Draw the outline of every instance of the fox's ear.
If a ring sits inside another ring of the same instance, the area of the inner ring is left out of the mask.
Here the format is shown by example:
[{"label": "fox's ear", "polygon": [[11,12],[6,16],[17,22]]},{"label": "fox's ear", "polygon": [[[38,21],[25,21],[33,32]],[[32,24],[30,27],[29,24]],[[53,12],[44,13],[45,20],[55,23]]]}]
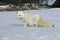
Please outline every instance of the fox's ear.
[{"label": "fox's ear", "polygon": [[16,13],[17,15],[19,11],[16,11]]},{"label": "fox's ear", "polygon": [[19,13],[25,13],[22,11],[16,11]]},{"label": "fox's ear", "polygon": [[18,14],[18,11],[16,11],[16,14]]},{"label": "fox's ear", "polygon": [[20,13],[20,11],[17,11],[17,13]]}]

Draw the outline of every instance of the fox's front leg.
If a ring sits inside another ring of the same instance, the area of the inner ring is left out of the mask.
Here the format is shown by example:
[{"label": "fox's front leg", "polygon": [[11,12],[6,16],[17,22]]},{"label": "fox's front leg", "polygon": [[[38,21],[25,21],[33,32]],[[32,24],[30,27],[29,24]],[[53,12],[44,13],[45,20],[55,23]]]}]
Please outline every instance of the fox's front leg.
[{"label": "fox's front leg", "polygon": [[25,23],[24,26],[24,28],[27,27],[27,23]]}]

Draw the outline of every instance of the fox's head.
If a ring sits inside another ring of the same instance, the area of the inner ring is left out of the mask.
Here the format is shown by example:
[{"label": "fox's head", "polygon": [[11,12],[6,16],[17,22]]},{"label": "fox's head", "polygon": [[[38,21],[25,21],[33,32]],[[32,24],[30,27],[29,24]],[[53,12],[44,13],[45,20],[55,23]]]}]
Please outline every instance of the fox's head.
[{"label": "fox's head", "polygon": [[18,13],[17,14],[19,19],[23,19],[24,15],[23,11],[18,11]]}]

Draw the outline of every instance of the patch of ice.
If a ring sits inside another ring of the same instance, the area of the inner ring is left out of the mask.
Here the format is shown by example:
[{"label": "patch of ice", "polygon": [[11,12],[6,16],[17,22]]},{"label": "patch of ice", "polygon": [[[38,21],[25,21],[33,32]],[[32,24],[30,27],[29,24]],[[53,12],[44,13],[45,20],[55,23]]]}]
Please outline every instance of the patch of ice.
[{"label": "patch of ice", "polygon": [[24,38],[24,37],[25,36],[21,35],[16,34],[15,36],[17,37]]},{"label": "patch of ice", "polygon": [[2,40],[8,40],[10,38],[6,37],[3,37]]},{"label": "patch of ice", "polygon": [[36,33],[31,33],[31,35],[36,35]]}]

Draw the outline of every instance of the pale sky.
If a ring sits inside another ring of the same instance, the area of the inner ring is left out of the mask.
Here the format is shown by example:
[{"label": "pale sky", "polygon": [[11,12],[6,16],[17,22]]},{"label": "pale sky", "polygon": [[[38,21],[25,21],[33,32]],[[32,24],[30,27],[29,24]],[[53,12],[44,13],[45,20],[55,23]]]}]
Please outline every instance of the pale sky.
[{"label": "pale sky", "polygon": [[[48,0],[48,5],[52,5],[56,0]],[[43,4],[47,3],[46,2],[46,0],[43,0],[42,3]],[[41,1],[40,0],[40,2],[41,2]]]},{"label": "pale sky", "polygon": [[48,5],[52,5],[56,0],[48,0]]}]

